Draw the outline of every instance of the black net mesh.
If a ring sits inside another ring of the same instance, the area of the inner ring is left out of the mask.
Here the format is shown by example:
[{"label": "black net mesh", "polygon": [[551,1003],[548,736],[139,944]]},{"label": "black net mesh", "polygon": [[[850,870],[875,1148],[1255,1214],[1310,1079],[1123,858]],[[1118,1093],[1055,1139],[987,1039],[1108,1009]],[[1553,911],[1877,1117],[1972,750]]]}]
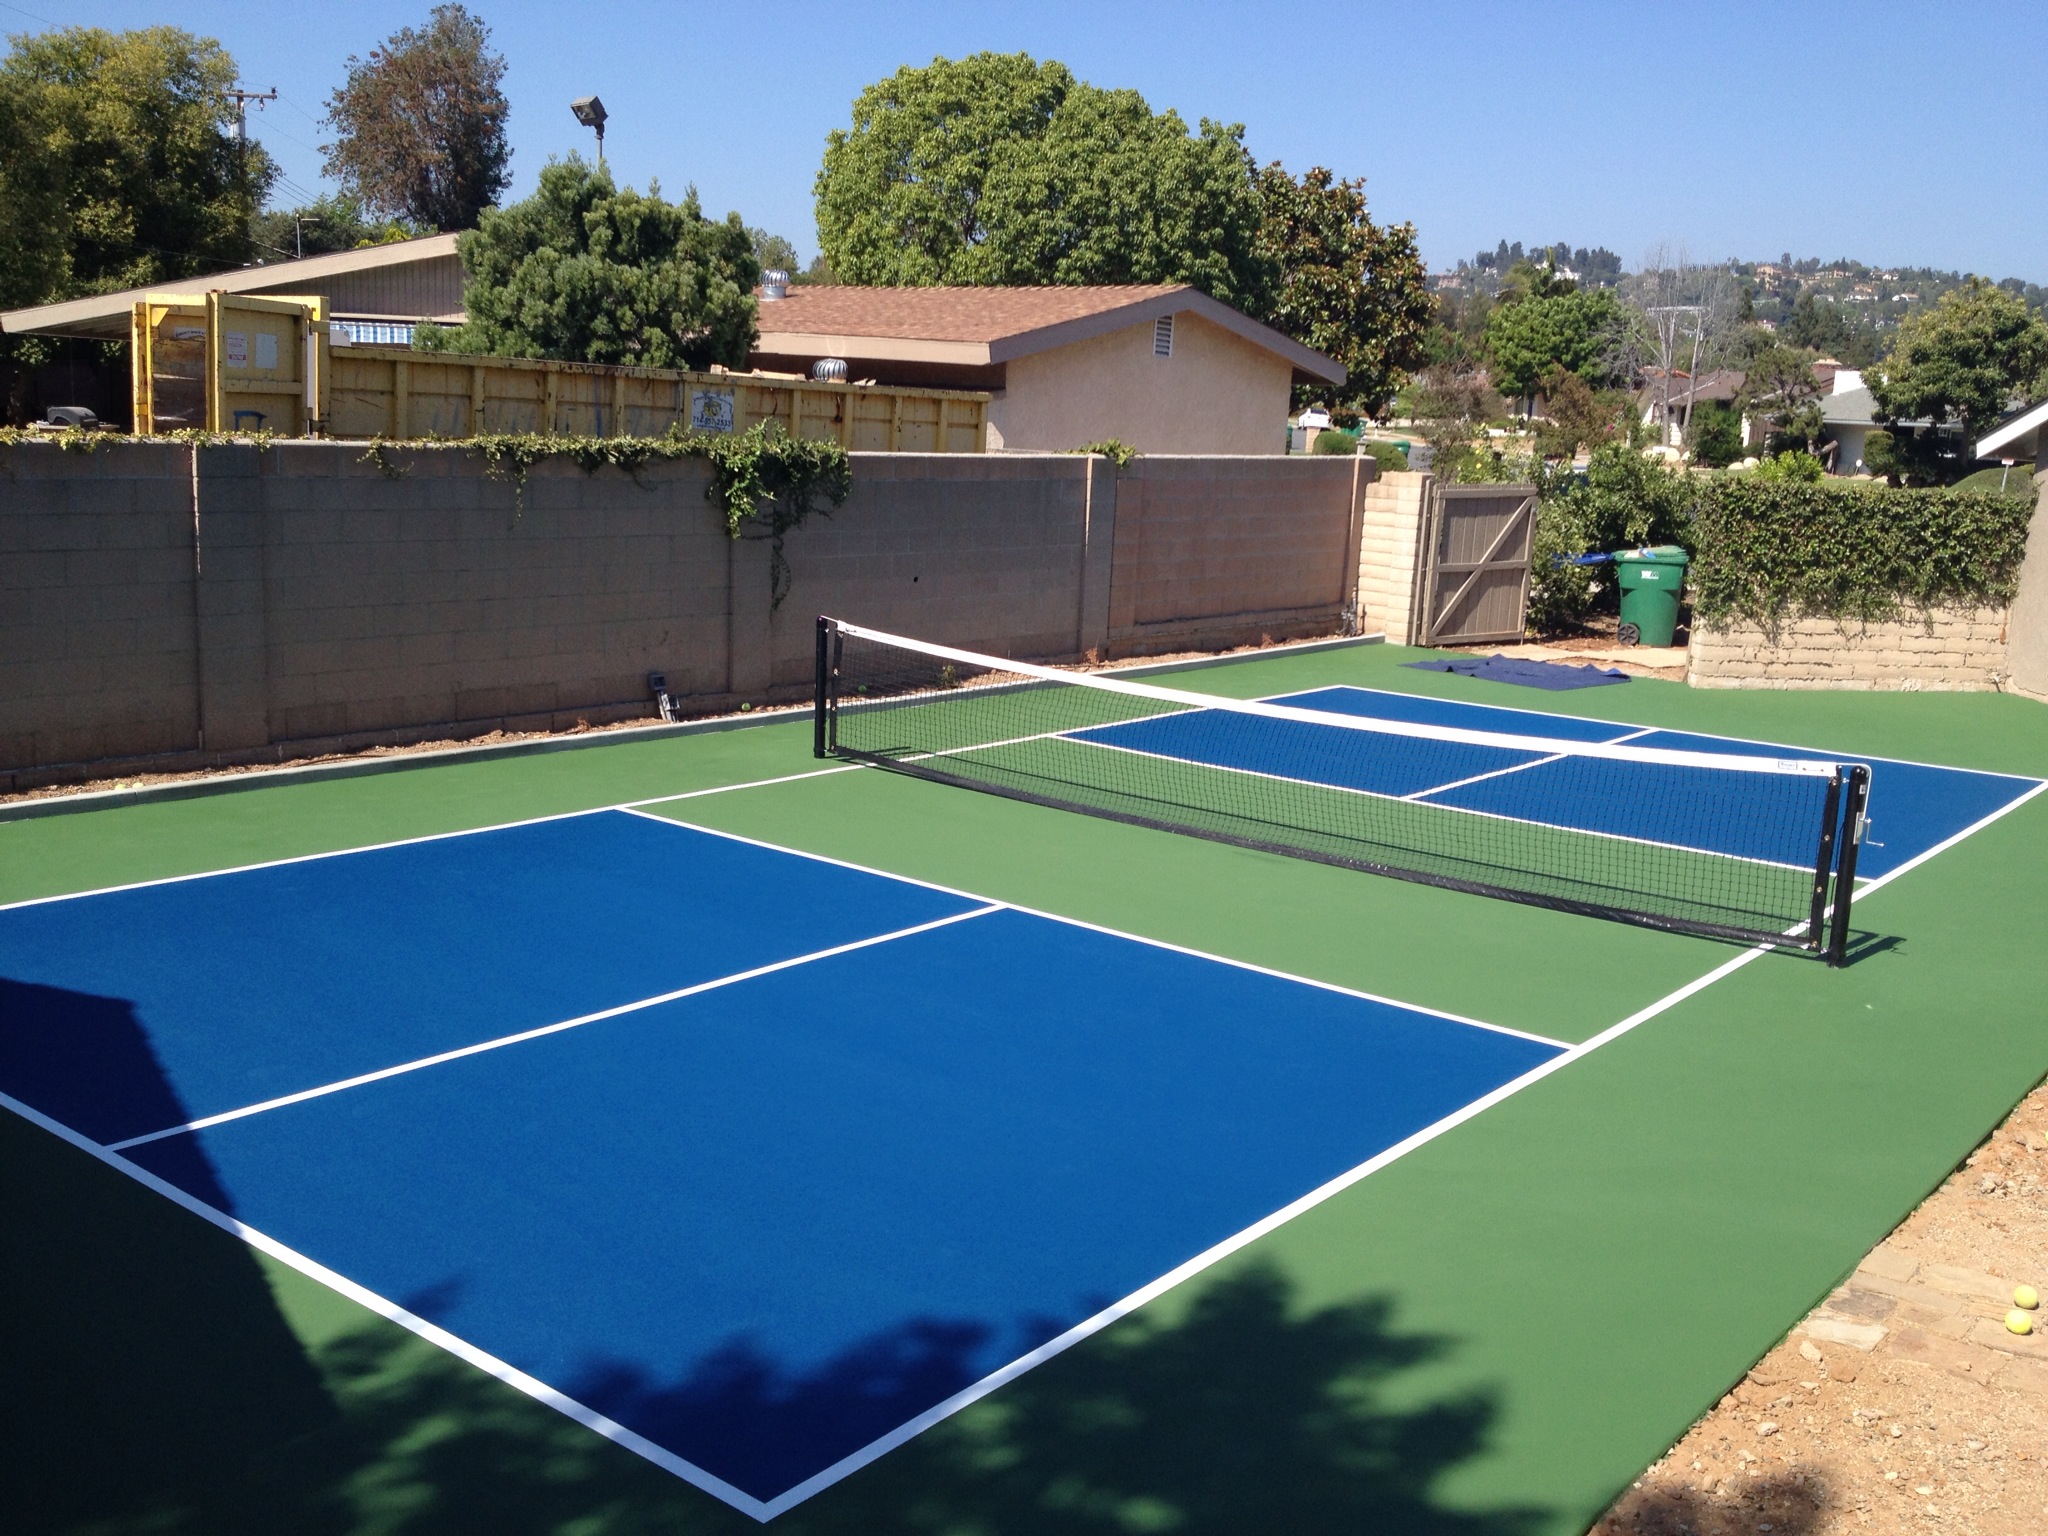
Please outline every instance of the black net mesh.
[{"label": "black net mesh", "polygon": [[1090,674],[1056,673],[834,625],[822,646],[819,748],[829,754],[1004,796],[1485,895],[1718,937],[1817,947],[1840,811],[1839,770],[1828,764],[1644,749],[1445,729],[1201,696]]}]

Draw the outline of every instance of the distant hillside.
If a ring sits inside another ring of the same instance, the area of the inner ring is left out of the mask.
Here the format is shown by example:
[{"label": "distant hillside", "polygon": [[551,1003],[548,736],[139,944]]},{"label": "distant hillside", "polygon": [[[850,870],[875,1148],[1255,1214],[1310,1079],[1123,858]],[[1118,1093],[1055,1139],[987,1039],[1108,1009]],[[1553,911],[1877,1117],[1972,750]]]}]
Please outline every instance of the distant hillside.
[{"label": "distant hillside", "polygon": [[[1484,251],[1430,277],[1430,286],[1441,293],[1494,297],[1507,273],[1521,260],[1550,266],[1586,287],[1618,287],[1632,303],[1722,303],[1736,307],[1742,320],[1787,333],[1788,338],[1858,363],[1885,355],[1900,321],[1965,282],[1967,274],[1924,267],[1878,267],[1851,259],[1796,258],[1787,252],[1774,261],[1724,260],[1654,273],[1625,270],[1619,256],[1603,247],[1573,247],[1563,242],[1531,246],[1501,241],[1494,251]],[[2014,277],[1997,281],[2037,311],[2048,311],[2048,288]]]}]

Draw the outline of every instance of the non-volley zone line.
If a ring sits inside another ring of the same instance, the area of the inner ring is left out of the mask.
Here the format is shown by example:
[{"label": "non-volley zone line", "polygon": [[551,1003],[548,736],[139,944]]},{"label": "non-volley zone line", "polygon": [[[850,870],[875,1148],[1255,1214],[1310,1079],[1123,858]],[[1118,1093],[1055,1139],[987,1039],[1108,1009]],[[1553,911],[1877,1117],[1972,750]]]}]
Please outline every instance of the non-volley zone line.
[{"label": "non-volley zone line", "polygon": [[[1482,819],[1702,857],[1727,860],[1734,863],[1808,873],[1811,866],[1621,833],[1465,806],[1441,804],[1409,795],[1400,796],[1327,780],[1302,778],[1255,768],[1245,767],[1067,734],[1074,744],[1255,779],[1347,794],[1394,804],[1417,804],[1432,809]],[[1486,778],[1541,766],[1557,757],[1518,765],[1477,777]],[[1422,794],[1442,794],[1461,786],[1455,783],[1433,787]],[[987,749],[976,746],[921,756],[953,755]],[[1085,730],[1120,729],[1114,726],[1081,728]]]},{"label": "non-volley zone line", "polygon": [[1004,910],[1001,903],[991,903],[975,909],[800,955],[583,1015],[456,1048],[203,1117],[109,1144],[106,1150],[119,1152],[304,1102],[664,1005],[821,961],[905,939]]}]

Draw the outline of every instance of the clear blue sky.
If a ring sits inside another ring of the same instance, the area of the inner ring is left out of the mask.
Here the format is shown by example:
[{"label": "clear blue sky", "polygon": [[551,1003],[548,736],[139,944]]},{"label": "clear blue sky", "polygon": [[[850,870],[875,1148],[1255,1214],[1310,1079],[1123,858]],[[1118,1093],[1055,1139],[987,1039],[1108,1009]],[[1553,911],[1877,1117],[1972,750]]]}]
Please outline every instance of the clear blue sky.
[{"label": "clear blue sky", "polygon": [[[611,111],[607,155],[623,180],[676,192],[695,182],[710,213],[733,209],[813,252],[811,189],[827,131],[846,124],[857,91],[901,66],[988,48],[1060,59],[1096,85],[1137,88],[1155,108],[1243,123],[1257,157],[1365,176],[1376,217],[1414,222],[1432,267],[1506,240],[1610,246],[1633,269],[1658,241],[1701,258],[1847,255],[1882,265],[1930,265],[2048,282],[2048,92],[2038,65],[2046,8],[2037,5],[1599,4],[1274,6],[1103,3],[818,5],[473,0],[508,63],[516,197],[550,156],[591,147],[566,102],[596,91]],[[298,189],[321,189],[318,118],[350,55],[425,17],[429,2],[259,5],[180,0],[0,0],[0,28],[87,20],[110,28],[169,23],[219,38],[240,62],[244,84],[285,96],[250,122]]]}]

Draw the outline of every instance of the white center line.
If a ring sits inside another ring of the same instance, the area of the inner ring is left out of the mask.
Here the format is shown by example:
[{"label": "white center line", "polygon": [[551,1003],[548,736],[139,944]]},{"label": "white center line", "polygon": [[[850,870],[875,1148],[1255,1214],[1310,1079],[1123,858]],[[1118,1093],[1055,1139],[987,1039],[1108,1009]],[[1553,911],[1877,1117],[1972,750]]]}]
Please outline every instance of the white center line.
[{"label": "white center line", "polygon": [[118,1152],[435,1066],[629,1014],[779,972],[916,935],[1004,910],[1004,904],[993,903],[965,912],[783,960],[592,1013],[484,1041],[204,1117],[107,1145],[107,1150]]}]

